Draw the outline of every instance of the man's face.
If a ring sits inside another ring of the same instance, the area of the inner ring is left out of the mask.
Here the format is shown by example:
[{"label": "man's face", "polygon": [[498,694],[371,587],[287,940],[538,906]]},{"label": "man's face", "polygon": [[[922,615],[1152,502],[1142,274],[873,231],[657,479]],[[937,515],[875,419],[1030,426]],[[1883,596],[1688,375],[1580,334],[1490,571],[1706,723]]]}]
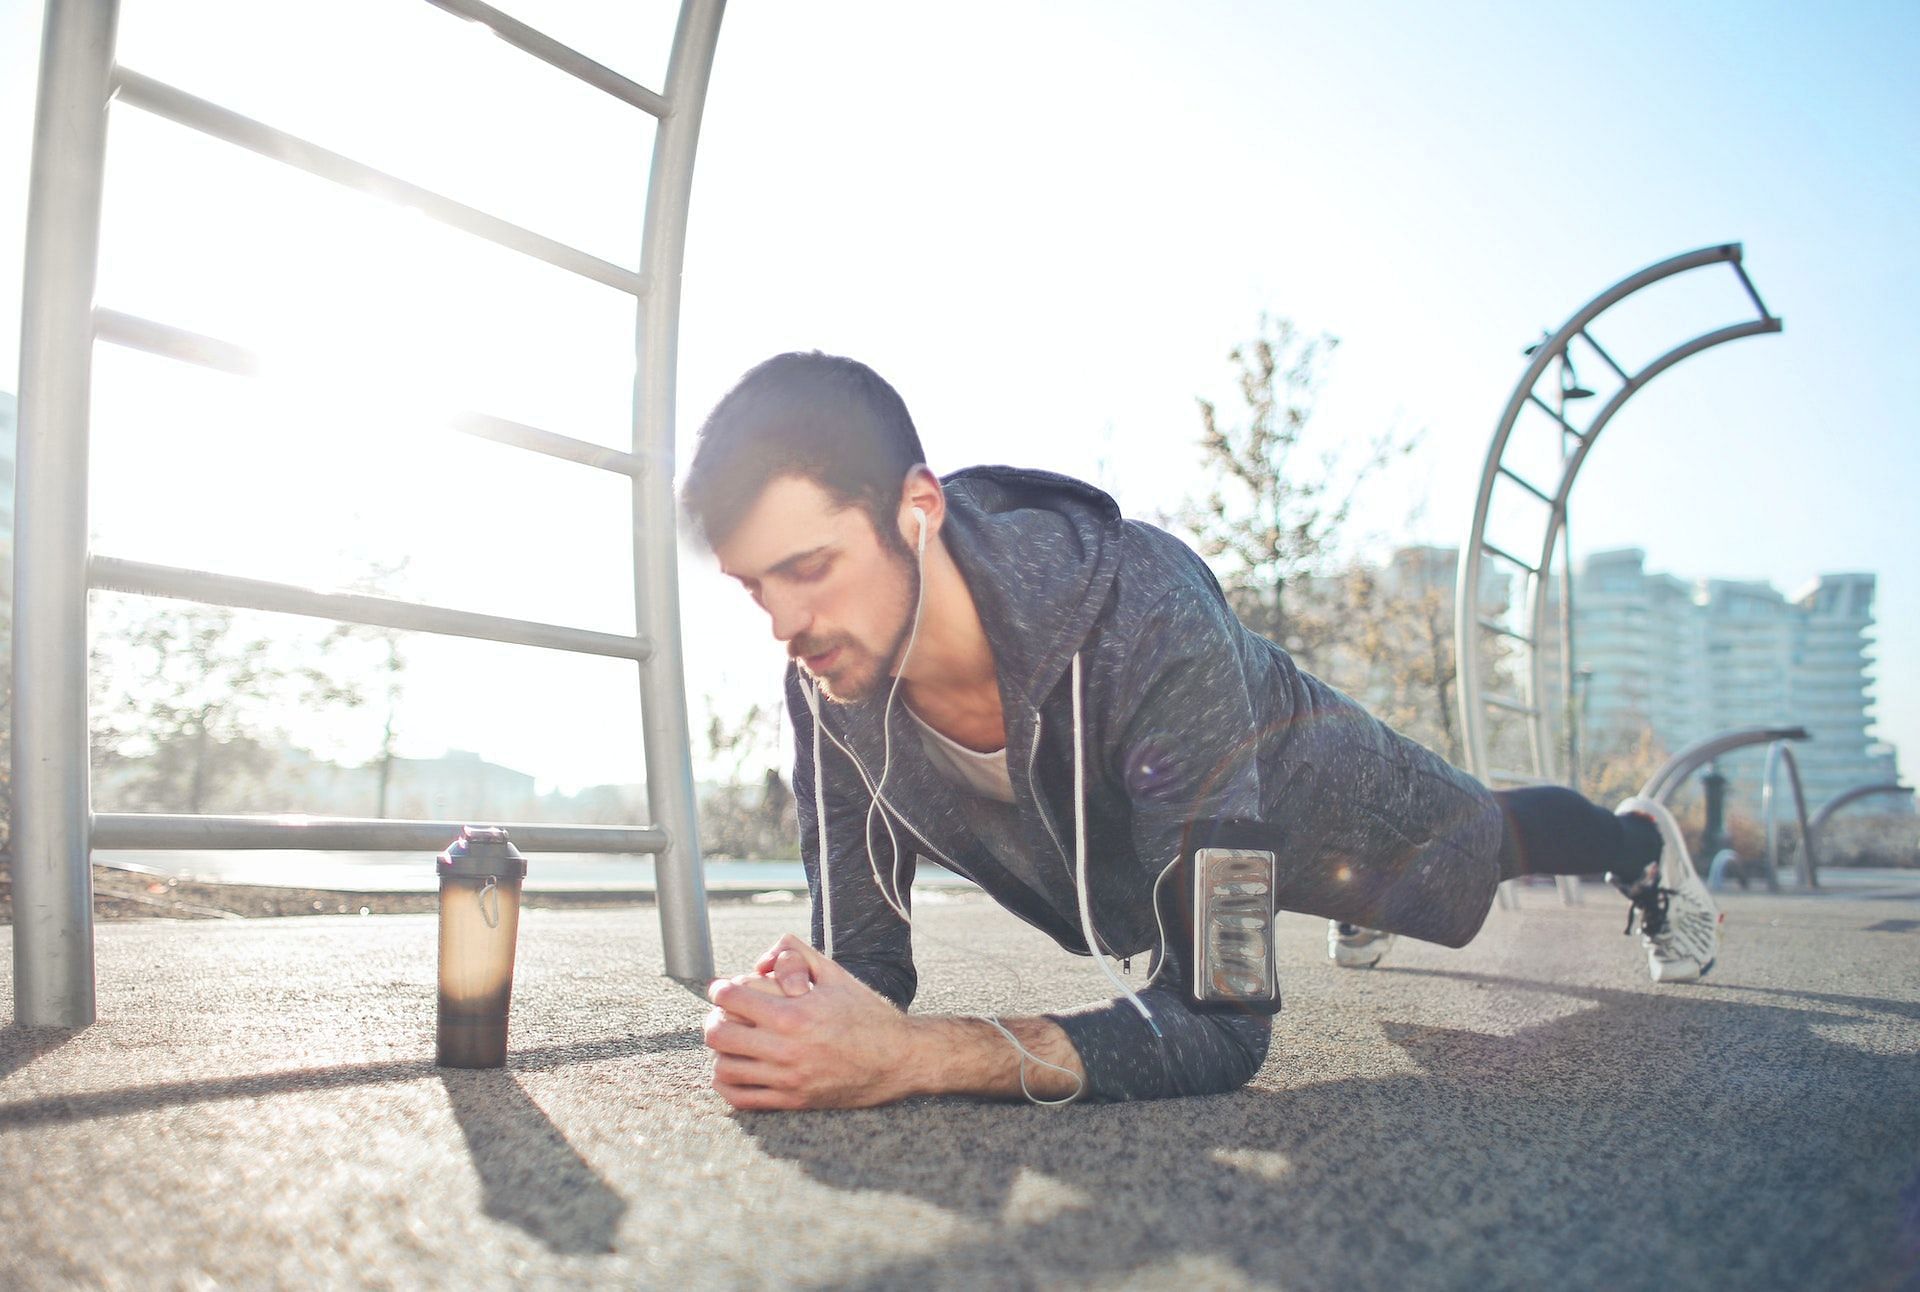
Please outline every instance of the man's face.
[{"label": "man's face", "polygon": [[722,571],[742,584],[770,618],[773,635],[832,700],[849,704],[867,698],[887,681],[907,637],[918,589],[918,570],[898,545],[883,544],[864,509],[840,506],[817,484],[801,477],[782,477],[767,485],[734,533],[715,548]]}]

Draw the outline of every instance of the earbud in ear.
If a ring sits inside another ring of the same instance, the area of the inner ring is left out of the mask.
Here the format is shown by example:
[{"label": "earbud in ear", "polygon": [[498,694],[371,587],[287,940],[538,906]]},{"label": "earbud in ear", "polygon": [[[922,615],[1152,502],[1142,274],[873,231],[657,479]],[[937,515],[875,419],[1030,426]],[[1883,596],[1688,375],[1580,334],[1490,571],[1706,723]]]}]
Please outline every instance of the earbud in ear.
[{"label": "earbud in ear", "polygon": [[911,509],[912,514],[917,522],[918,530],[917,550],[923,554],[927,536],[927,513],[921,508],[916,506]]}]

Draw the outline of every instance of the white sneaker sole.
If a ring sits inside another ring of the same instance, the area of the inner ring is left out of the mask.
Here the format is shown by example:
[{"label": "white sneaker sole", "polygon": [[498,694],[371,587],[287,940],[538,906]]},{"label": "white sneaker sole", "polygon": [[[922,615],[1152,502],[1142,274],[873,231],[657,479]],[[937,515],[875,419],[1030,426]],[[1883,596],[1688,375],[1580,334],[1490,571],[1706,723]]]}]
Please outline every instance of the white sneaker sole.
[{"label": "white sneaker sole", "polygon": [[1703,965],[1691,960],[1679,961],[1661,961],[1649,954],[1649,970],[1652,980],[1657,983],[1674,983],[1698,981],[1711,971],[1716,961],[1711,959]]},{"label": "white sneaker sole", "polygon": [[1665,805],[1651,799],[1632,797],[1619,804],[1616,813],[1641,813],[1653,819],[1662,837],[1663,845],[1660,866],[1660,882],[1663,887],[1686,891],[1695,905],[1703,908],[1713,920],[1712,952],[1703,960],[1687,955],[1663,960],[1649,938],[1642,937],[1647,952],[1650,978],[1657,983],[1695,982],[1704,977],[1716,965],[1720,939],[1720,925],[1725,917],[1718,910],[1693,865],[1678,823]]}]

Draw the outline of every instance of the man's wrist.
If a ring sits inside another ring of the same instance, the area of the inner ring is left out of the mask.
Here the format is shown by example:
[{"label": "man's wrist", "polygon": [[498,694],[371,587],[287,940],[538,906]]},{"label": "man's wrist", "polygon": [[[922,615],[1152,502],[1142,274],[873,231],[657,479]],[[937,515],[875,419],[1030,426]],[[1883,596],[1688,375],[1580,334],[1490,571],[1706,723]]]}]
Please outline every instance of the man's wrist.
[{"label": "man's wrist", "polygon": [[955,1038],[951,1026],[957,1020],[943,1016],[905,1015],[907,1040],[900,1072],[903,1097],[952,1093],[947,1066]]},{"label": "man's wrist", "polygon": [[1083,1090],[1086,1079],[1081,1059],[1062,1029],[1046,1017],[1003,1018],[998,1026],[984,1018],[969,1016],[909,1015],[909,1036],[900,1073],[904,1095],[960,1094],[993,1097],[1070,1097]]}]

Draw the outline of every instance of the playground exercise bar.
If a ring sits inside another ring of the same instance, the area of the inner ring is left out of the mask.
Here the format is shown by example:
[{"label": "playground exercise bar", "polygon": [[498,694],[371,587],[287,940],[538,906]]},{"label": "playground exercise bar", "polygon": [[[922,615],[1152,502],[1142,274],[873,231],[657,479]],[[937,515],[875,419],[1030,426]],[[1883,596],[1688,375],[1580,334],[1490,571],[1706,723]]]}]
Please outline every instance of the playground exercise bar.
[{"label": "playground exercise bar", "polygon": [[672,109],[667,99],[545,34],[478,0],[426,0],[432,5],[454,15],[490,28],[497,36],[521,50],[586,83],[657,117],[667,117]]},{"label": "playground exercise bar", "polygon": [[[91,813],[88,760],[87,594],[92,586],[631,659],[639,669],[651,826],[600,828],[515,826],[516,842],[531,849],[654,853],[666,972],[681,979],[704,980],[713,972],[691,768],[677,592],[673,416],[680,278],[694,155],[724,0],[682,0],[663,95],[654,95],[476,0],[448,0],[439,6],[485,24],[511,44],[658,115],[639,272],[624,269],[115,65],[118,0],[48,0],[43,36],[26,245],[16,488],[15,808],[13,873],[15,1022],[25,1026],[84,1027],[96,1017],[90,851],[95,828],[102,846],[438,849],[465,823],[288,818],[180,818]],[[243,376],[260,374],[261,359],[239,346],[94,306],[108,102],[116,93],[127,102],[274,159],[433,216],[445,223],[638,297],[632,452],[606,449],[477,412],[450,414],[459,431],[627,475],[632,486],[637,635],[630,637],[103,557],[89,560],[87,502],[92,352],[96,337]]]},{"label": "playground exercise bar", "polygon": [[1801,845],[1797,862],[1798,875],[1803,889],[1811,890],[1818,887],[1815,835],[1810,824],[1802,782],[1793,750],[1785,740],[1776,740],[1768,746],[1762,786],[1761,812],[1765,826],[1767,857],[1766,878],[1770,891],[1778,891],[1779,832],[1773,807],[1776,765],[1783,762],[1787,767],[1798,821],[1801,828]]},{"label": "playground exercise bar", "polygon": [[47,4],[37,98],[24,268],[16,490],[13,837],[15,1020],[21,1026],[85,1027],[96,1017],[89,842],[88,685],[86,648],[90,363],[109,86],[119,6],[117,0]]},{"label": "playground exercise bar", "polygon": [[[274,368],[266,358],[234,343],[110,309],[95,308],[95,336],[102,341],[241,377],[271,376]],[[632,454],[483,413],[463,410],[448,413],[441,420],[449,430],[627,476],[638,475],[641,462]]]},{"label": "playground exercise bar", "polygon": [[1858,785],[1833,796],[1814,813],[1808,828],[1815,836],[1820,835],[1829,819],[1840,809],[1865,797],[1877,795],[1909,796],[1914,793],[1913,787],[1894,782],[1877,782]]},{"label": "playground exercise bar", "polygon": [[1631,380],[1629,374],[1589,332],[1582,328],[1577,334],[1612,370],[1622,382]]},{"label": "playground exercise bar", "polygon": [[[458,837],[465,822],[447,822],[290,816],[275,817],[102,813],[93,817],[93,846],[103,849],[259,849],[436,852]],[[521,823],[504,825],[520,851],[628,854],[658,853],[668,847],[667,835],[659,828],[632,826],[590,826]]]},{"label": "playground exercise bar", "polygon": [[640,661],[650,658],[653,648],[643,639],[357,594],[321,592],[278,583],[96,555],[90,561],[90,584],[96,589],[201,602],[238,608],[319,617],[347,623],[424,632]]},{"label": "playground exercise bar", "polygon": [[414,209],[467,233],[633,295],[644,295],[644,277],[600,258],[401,179],[126,68],[115,69],[116,90],[121,101],[338,184]]},{"label": "playground exercise bar", "polygon": [[[712,975],[712,953],[698,843],[698,821],[691,769],[676,555],[674,476],[674,437],[679,301],[694,158],[723,7],[722,0],[685,0],[676,27],[665,90],[673,109],[656,131],[644,226],[641,271],[651,287],[638,304],[633,451],[648,467],[633,480],[634,576],[638,630],[655,646],[654,654],[639,666],[650,819],[666,829],[671,842],[655,863],[666,972],[682,979],[704,979]],[[673,777],[650,773],[674,766]]]},{"label": "playground exercise bar", "polygon": [[1741,748],[1787,740],[1805,741],[1811,738],[1805,727],[1764,727],[1735,729],[1696,741],[1670,757],[1638,791],[1639,796],[1667,803],[1696,769],[1725,754]]}]

